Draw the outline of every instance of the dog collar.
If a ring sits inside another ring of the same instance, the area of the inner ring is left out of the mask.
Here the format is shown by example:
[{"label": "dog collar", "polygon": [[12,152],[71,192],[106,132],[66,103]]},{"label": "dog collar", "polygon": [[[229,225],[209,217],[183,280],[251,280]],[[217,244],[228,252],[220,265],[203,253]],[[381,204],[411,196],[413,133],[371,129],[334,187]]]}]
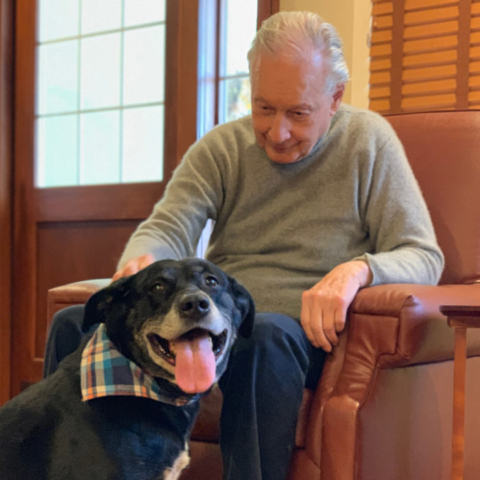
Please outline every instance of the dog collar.
[{"label": "dog collar", "polygon": [[109,396],[134,396],[148,398],[161,402],[177,406],[184,406],[197,400],[200,395],[187,395],[173,398],[162,393],[158,384],[153,377],[146,373],[136,364],[121,354],[108,337],[105,328],[104,324],[100,324],[87,344],[82,354],[81,365],[81,389],[83,401]]}]

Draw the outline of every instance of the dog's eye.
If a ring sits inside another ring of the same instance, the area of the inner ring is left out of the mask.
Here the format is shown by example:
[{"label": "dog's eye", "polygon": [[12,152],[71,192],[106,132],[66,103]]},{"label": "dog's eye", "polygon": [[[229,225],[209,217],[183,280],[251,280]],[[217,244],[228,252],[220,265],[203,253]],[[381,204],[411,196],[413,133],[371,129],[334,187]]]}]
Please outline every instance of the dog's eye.
[{"label": "dog's eye", "polygon": [[155,283],[151,288],[151,292],[155,294],[161,293],[165,292],[166,288],[164,284],[160,283]]},{"label": "dog's eye", "polygon": [[207,276],[205,279],[205,284],[209,287],[214,287],[218,285],[218,279],[213,276]]}]

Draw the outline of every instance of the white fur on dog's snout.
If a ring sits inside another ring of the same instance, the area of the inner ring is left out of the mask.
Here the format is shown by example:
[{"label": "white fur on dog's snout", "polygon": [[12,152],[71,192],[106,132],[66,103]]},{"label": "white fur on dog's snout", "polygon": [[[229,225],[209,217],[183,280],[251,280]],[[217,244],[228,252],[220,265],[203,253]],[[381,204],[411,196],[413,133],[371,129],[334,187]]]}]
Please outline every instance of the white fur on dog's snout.
[{"label": "white fur on dog's snout", "polygon": [[[146,322],[140,333],[142,342],[147,347],[149,355],[152,361],[175,376],[176,383],[184,391],[188,393],[199,393],[208,390],[218,379],[216,367],[223,359],[234,340],[230,319],[223,314],[211,298],[207,297],[210,303],[210,312],[198,321],[184,318],[178,310],[178,306],[174,305],[165,316],[151,319]],[[226,331],[227,337],[223,351],[216,358],[212,350],[213,346],[210,338],[206,335],[191,341],[178,339],[193,329],[202,329],[217,336]],[[155,334],[169,341],[172,351],[176,354],[175,365],[171,364],[155,352],[148,338],[149,334]]]}]

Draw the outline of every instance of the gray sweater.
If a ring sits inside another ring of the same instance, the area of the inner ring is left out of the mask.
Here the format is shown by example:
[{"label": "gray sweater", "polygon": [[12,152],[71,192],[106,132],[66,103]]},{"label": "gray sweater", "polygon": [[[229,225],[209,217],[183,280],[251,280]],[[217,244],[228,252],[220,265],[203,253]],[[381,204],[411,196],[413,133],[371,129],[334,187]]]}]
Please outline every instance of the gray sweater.
[{"label": "gray sweater", "polygon": [[343,105],[334,116],[329,130],[304,160],[286,165],[273,163],[257,144],[249,117],[218,126],[191,147],[178,167],[163,196],[148,219],[140,225],[129,241],[118,266],[123,266],[127,260],[151,252],[158,259],[172,258],[177,259],[194,255],[196,244],[208,218],[215,222],[206,257],[242,282],[252,293],[259,311],[273,311],[299,318],[302,292],[310,288],[338,264],[355,259],[367,261],[373,273],[373,285],[388,283],[415,283],[436,284],[443,268],[443,256],[437,244],[428,211],[399,141],[389,123],[375,113]]}]

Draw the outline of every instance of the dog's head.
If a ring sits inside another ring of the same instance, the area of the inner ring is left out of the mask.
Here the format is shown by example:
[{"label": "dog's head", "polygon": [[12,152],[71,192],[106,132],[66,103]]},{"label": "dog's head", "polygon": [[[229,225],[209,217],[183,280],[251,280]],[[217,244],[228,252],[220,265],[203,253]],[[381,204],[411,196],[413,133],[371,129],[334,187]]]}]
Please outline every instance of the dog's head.
[{"label": "dog's head", "polygon": [[137,364],[150,375],[176,384],[186,393],[196,393],[208,390],[225,370],[230,350],[238,333],[246,338],[251,334],[255,312],[252,298],[246,289],[221,270],[209,262],[197,259],[188,259],[180,261],[168,260],[156,262],[134,275],[120,279],[93,295],[86,305],[83,328],[85,332],[94,324],[104,322],[108,336],[122,354]]}]

